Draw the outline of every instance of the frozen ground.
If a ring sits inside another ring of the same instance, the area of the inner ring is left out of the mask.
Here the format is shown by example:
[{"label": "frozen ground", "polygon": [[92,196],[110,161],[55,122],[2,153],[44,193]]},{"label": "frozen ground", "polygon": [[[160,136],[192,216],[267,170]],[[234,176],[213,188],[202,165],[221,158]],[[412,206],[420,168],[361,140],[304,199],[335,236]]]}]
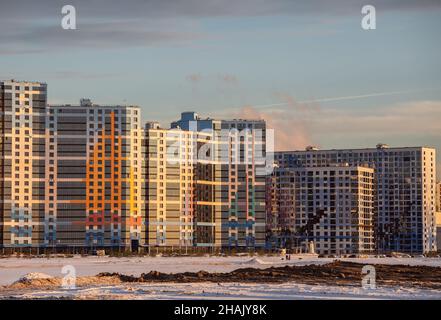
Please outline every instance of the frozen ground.
[{"label": "frozen ground", "polygon": [[[25,298],[41,298],[46,299],[63,297],[77,299],[242,299],[353,299],[441,299],[441,291],[417,288],[379,286],[374,290],[366,290],[359,286],[339,286],[311,285],[288,282],[282,284],[278,283],[220,283],[206,283],[167,283],[133,284],[127,283],[111,286],[80,287],[74,290],[35,290],[5,290],[0,288],[0,298],[10,297]],[[115,272],[136,276],[154,270],[165,273],[192,272],[203,270],[210,272],[229,272],[239,268],[251,267],[256,268],[266,268],[272,266],[320,264],[331,262],[336,259],[330,258],[320,258],[310,255],[292,256],[291,261],[286,261],[276,256],[252,257],[247,256],[237,257],[134,257],[127,258],[105,257],[85,257],[77,256],[70,258],[35,258],[31,259],[19,258],[8,258],[0,259],[0,285],[9,285],[24,275],[31,273],[42,273],[56,277],[63,277],[62,268],[67,265],[75,266],[76,276],[92,276],[102,272]],[[421,265],[441,267],[441,258],[373,258],[339,259],[366,264],[388,264]]]},{"label": "frozen ground", "polygon": [[[250,256],[236,257],[137,257],[124,258],[91,256],[87,257],[75,256],[71,258],[34,258],[30,259],[22,258],[8,258],[0,259],[0,285],[9,285],[25,274],[37,272],[44,273],[56,277],[63,277],[62,268],[67,265],[75,266],[76,276],[92,276],[102,272],[116,272],[135,276],[152,271],[159,271],[164,273],[195,272],[202,270],[210,272],[229,272],[239,268],[249,267],[258,268],[267,268],[271,266],[296,265],[323,264],[334,261],[334,258],[321,258],[311,255],[292,256],[291,261],[286,261],[277,256],[249,257]],[[347,258],[339,260],[356,262],[366,264],[390,264],[421,265],[441,267],[441,258],[422,258]]]},{"label": "frozen ground", "polygon": [[58,299],[62,298],[75,299],[128,299],[132,300],[143,299],[228,299],[236,300],[245,299],[371,299],[441,299],[441,292],[435,290],[394,287],[378,287],[374,289],[364,289],[360,286],[336,286],[308,285],[288,282],[280,284],[219,283],[171,283],[149,284],[128,284],[112,286],[99,286],[91,288],[82,288],[71,290],[30,290],[5,293],[0,293],[0,298],[37,299]]}]

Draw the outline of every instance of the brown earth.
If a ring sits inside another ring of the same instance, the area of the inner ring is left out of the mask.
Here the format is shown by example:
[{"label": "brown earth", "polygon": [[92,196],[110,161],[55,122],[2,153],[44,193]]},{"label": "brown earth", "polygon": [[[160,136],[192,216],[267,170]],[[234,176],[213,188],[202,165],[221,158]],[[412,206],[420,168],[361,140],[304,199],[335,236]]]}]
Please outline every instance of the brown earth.
[{"label": "brown earth", "polygon": [[[86,286],[113,285],[124,283],[191,282],[215,282],[219,283],[226,282],[278,283],[290,281],[298,283],[318,285],[360,285],[363,276],[362,269],[365,264],[339,261],[321,265],[271,267],[266,269],[244,268],[225,273],[210,273],[205,271],[177,273],[170,274],[153,271],[143,274],[138,277],[116,273],[101,273],[95,276],[77,277],[76,286]],[[441,267],[394,265],[375,264],[376,280],[376,285],[383,285],[437,289],[441,289]],[[52,278],[48,279],[36,279],[17,282],[3,288],[8,289],[51,288],[61,285],[61,278]]]}]

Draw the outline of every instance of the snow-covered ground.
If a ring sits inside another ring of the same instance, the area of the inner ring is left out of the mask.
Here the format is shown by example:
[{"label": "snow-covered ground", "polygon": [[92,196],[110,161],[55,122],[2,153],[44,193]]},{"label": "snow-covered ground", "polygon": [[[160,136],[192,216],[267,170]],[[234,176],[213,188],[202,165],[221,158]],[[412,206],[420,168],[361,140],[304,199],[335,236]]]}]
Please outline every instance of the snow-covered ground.
[{"label": "snow-covered ground", "polygon": [[[30,259],[22,258],[8,258],[0,259],[0,285],[9,285],[25,274],[38,272],[47,274],[56,277],[63,277],[62,268],[67,265],[75,266],[76,276],[92,276],[102,272],[117,272],[129,275],[138,276],[142,273],[147,273],[151,271],[159,271],[164,273],[195,272],[202,270],[210,272],[229,272],[239,268],[249,267],[258,268],[267,268],[271,266],[296,265],[321,264],[332,262],[334,258],[321,258],[311,255],[292,256],[291,261],[286,261],[277,256],[249,257],[250,256],[234,257],[137,257],[124,258],[91,256],[87,257],[75,256],[71,258],[34,258]],[[341,259],[339,260],[351,261],[366,264],[388,264],[423,265],[441,267],[441,258],[377,258]]]},{"label": "snow-covered ground", "polygon": [[334,286],[310,285],[288,282],[281,284],[274,284],[224,283],[220,284],[212,283],[169,283],[147,284],[128,284],[113,286],[101,286],[90,288],[82,288],[71,290],[39,290],[11,293],[5,295],[0,293],[0,297],[28,299],[56,299],[60,298],[81,299],[128,299],[132,300],[141,299],[230,299],[238,300],[243,299],[369,299],[441,299],[441,291],[412,288],[390,287],[385,286],[374,289],[364,289],[360,286]]}]

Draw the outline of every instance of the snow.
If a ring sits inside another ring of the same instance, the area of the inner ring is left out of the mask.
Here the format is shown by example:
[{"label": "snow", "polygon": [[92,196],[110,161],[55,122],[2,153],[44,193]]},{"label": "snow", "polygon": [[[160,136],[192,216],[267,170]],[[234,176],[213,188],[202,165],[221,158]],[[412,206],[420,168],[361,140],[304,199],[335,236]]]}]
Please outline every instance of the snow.
[{"label": "snow", "polygon": [[[96,298],[111,299],[318,299],[398,299],[441,299],[441,292],[436,290],[404,287],[394,287],[380,286],[373,290],[364,289],[360,286],[334,286],[301,284],[290,282],[284,283],[168,283],[127,283],[111,285],[97,285],[93,287],[79,287],[73,290],[54,289],[46,290],[26,289],[18,290],[0,289],[0,298],[12,295],[21,298],[58,298],[63,297],[75,299],[92,299]],[[76,256],[65,258],[0,258],[0,286],[11,284],[24,276],[28,279],[38,279],[50,277],[63,277],[62,268],[68,264],[75,267],[76,276],[92,276],[102,272],[116,272],[135,276],[152,271],[159,271],[164,273],[193,272],[204,270],[210,272],[229,272],[239,268],[251,267],[256,268],[267,268],[272,266],[323,264],[337,260],[333,258],[319,258],[315,255],[292,255],[290,261],[283,260],[278,256],[247,256],[225,257],[212,256],[196,257],[132,257],[126,258],[90,256],[86,257]],[[422,257],[412,258],[385,258],[369,257],[367,258],[343,258],[339,260],[356,262],[364,264],[386,264],[421,265],[441,267],[441,258],[426,258]]]},{"label": "snow", "polygon": [[53,278],[52,276],[42,273],[36,272],[32,272],[20,277],[18,281],[22,282],[24,281],[28,281],[38,279],[48,279]]},{"label": "snow", "polygon": [[[292,255],[290,261],[283,260],[278,256],[266,256],[252,257],[248,256],[232,257],[205,256],[201,257],[133,257],[127,258],[90,256],[85,257],[79,256],[64,258],[0,258],[0,286],[11,284],[25,274],[39,272],[55,277],[63,277],[62,268],[68,265],[75,267],[76,276],[92,276],[102,272],[116,272],[135,276],[152,271],[159,271],[164,273],[195,272],[202,270],[210,272],[230,272],[236,269],[248,267],[261,268],[267,268],[271,266],[325,264],[337,260],[333,258],[319,258],[315,255]],[[380,258],[371,257],[367,258],[343,258],[339,260],[356,262],[366,264],[388,264],[421,265],[441,267],[441,258]]]},{"label": "snow", "polygon": [[32,299],[58,299],[62,298],[75,299],[128,299],[132,300],[149,299],[179,299],[183,300],[190,299],[229,299],[233,300],[250,299],[262,300],[275,299],[281,300],[292,299],[441,299],[441,292],[436,290],[395,287],[378,287],[374,289],[364,289],[360,286],[334,286],[310,285],[289,282],[281,284],[274,284],[224,283],[220,284],[212,283],[175,283],[141,284],[128,284],[112,286],[101,286],[90,288],[79,288],[72,290],[48,290],[20,292],[8,295],[8,297]]}]

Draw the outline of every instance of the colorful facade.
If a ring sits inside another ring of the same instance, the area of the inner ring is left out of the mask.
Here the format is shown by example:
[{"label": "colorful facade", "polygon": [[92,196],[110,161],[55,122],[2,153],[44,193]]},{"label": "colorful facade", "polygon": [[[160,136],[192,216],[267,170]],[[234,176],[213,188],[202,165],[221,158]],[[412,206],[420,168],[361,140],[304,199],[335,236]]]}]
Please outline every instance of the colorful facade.
[{"label": "colorful facade", "polygon": [[1,81],[0,97],[2,138],[1,143],[1,170],[0,245],[4,248],[102,248],[107,247],[133,249],[145,245],[145,227],[142,180],[142,129],[140,125],[140,112],[138,107],[94,105],[84,98],[79,106],[47,106],[47,84],[32,82],[12,81]]},{"label": "colorful facade", "polygon": [[[353,242],[323,242],[326,226],[339,228],[347,234],[346,226],[315,219],[316,210],[325,210],[306,204],[313,212],[304,212],[304,205],[298,204],[311,194],[318,196],[340,191],[327,185],[303,185],[302,174],[315,176],[331,167],[339,168],[335,178],[354,181],[373,170],[373,214],[368,207],[350,207],[368,220],[358,221],[367,228],[372,221],[376,250],[385,252],[394,251],[417,253],[436,251],[436,195],[439,191],[436,187],[435,150],[429,147],[395,148],[379,145],[375,148],[362,149],[289,151],[274,153],[275,172],[269,176],[265,120],[227,120],[203,119],[193,112],[184,112],[179,120],[172,123],[170,130],[151,123],[142,129],[140,109],[135,106],[98,106],[83,98],[78,106],[67,105],[47,106],[47,86],[42,82],[0,81],[1,144],[0,167],[0,247],[4,249],[31,248],[90,249],[109,248],[137,251],[139,247],[261,248],[277,234],[278,246],[284,246],[293,233],[313,225],[307,240],[312,234],[323,252],[343,253],[349,246],[353,252],[369,252],[371,248],[371,229],[360,232],[366,235],[356,247]],[[343,195],[352,198],[365,192],[353,188]],[[338,215],[348,215],[347,206]],[[344,166],[353,167],[347,175]]]},{"label": "colorful facade", "polygon": [[135,249],[145,244],[145,225],[143,207],[142,180],[142,130],[140,124],[140,112],[138,107],[116,106],[100,106],[91,104],[89,100],[83,100],[79,106],[49,106],[49,136],[47,141],[46,188],[47,194],[46,209],[48,224],[46,244],[50,245],[87,247],[96,248],[107,247]]}]

